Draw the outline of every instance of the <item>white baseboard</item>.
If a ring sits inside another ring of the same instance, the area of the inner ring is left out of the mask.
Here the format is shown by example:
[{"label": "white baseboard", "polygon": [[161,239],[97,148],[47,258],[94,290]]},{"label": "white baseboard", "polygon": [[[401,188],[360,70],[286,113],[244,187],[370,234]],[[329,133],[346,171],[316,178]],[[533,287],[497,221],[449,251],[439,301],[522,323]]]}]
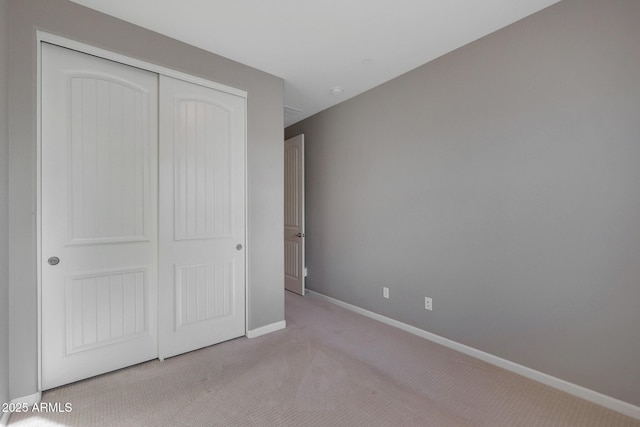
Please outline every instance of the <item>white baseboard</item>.
[{"label": "white baseboard", "polygon": [[[24,404],[31,406],[35,404],[40,402],[42,397],[42,392],[38,392],[31,395],[20,397],[21,398],[12,399],[10,403],[17,404],[17,403]],[[11,414],[12,413],[4,413],[0,419],[0,426],[5,426],[8,424]]]},{"label": "white baseboard", "polygon": [[42,397],[42,392],[38,392],[31,395],[25,396],[18,398],[12,400],[11,403],[25,403],[29,405],[32,405],[40,402]]},{"label": "white baseboard", "polygon": [[286,321],[283,320],[251,330],[247,330],[246,336],[249,338],[254,338],[284,329],[286,328]]},{"label": "white baseboard", "polygon": [[473,357],[560,390],[636,419],[640,420],[640,407],[631,404],[611,397],[524,366],[440,336],[401,322],[336,299],[307,289],[307,293],[311,296],[322,299],[349,310],[397,328]]}]

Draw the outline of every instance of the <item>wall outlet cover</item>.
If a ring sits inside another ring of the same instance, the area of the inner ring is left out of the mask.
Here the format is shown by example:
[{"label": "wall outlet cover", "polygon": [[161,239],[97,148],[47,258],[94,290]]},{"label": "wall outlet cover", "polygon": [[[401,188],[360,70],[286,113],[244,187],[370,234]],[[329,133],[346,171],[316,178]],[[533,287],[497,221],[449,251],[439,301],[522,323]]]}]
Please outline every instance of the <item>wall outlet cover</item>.
[{"label": "wall outlet cover", "polygon": [[432,311],[432,298],[426,297],[425,298],[425,310]]}]

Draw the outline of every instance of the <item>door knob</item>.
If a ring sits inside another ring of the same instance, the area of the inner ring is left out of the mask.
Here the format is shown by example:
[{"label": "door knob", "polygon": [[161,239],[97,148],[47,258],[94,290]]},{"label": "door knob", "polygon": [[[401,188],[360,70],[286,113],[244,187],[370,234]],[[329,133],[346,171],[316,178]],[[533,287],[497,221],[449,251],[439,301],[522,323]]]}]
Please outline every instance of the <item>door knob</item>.
[{"label": "door knob", "polygon": [[60,260],[58,257],[50,257],[48,260],[48,264],[54,266],[58,264],[59,264]]},{"label": "door knob", "polygon": [[297,237],[304,237],[304,234],[302,233],[298,233],[294,235]]},{"label": "door knob", "polygon": [[239,252],[241,250],[243,246],[241,245],[243,244],[237,244],[236,248]]}]

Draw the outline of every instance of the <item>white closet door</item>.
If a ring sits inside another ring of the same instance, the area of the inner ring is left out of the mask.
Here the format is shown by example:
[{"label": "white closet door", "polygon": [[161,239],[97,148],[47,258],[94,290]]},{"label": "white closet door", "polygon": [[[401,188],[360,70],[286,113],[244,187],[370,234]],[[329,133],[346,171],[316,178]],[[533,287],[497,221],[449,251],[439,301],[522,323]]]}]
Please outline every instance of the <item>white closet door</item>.
[{"label": "white closet door", "polygon": [[51,45],[42,44],[42,202],[42,388],[47,389],[155,358],[157,351],[157,75],[142,70]]},{"label": "white closet door", "polygon": [[161,359],[245,335],[245,99],[231,94],[160,75],[160,211],[160,284],[159,355]]}]

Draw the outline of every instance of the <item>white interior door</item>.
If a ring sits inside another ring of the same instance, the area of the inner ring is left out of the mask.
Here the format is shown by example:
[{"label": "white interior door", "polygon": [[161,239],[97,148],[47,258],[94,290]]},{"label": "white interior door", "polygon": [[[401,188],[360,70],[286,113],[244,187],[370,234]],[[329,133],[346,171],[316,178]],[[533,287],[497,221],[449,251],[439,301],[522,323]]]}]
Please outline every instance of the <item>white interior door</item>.
[{"label": "white interior door", "polygon": [[285,221],[284,232],[285,254],[285,288],[303,296],[305,292],[305,253],[304,206],[304,135],[299,135],[285,141]]},{"label": "white interior door", "polygon": [[42,44],[42,116],[41,249],[42,263],[42,388],[47,389],[157,357],[157,75],[142,70],[59,47]]},{"label": "white interior door", "polygon": [[161,359],[245,335],[245,98],[164,76],[160,76],[160,242],[160,288],[159,355]]}]

